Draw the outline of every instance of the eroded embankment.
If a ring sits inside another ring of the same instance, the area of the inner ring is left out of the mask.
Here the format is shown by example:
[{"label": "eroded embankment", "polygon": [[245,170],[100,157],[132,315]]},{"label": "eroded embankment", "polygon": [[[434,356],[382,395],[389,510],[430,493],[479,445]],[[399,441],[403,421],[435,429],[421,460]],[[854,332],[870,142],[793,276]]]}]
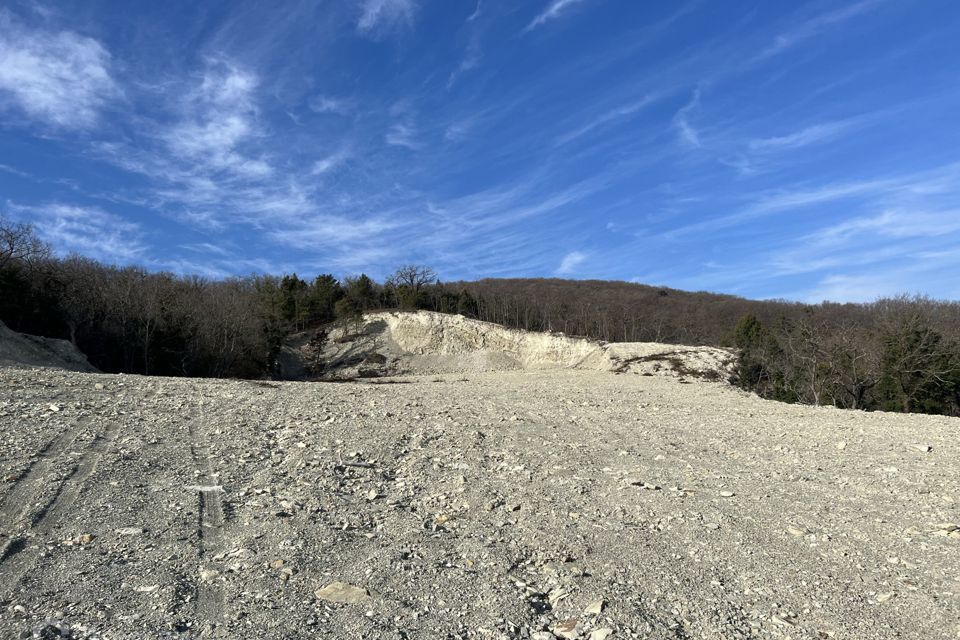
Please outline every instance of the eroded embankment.
[{"label": "eroded embankment", "polygon": [[302,334],[290,342],[284,356],[286,377],[339,377],[519,370],[578,369],[654,375],[684,376],[720,380],[728,378],[733,354],[723,349],[650,343],[606,343],[554,333],[528,332],[453,315],[421,311],[417,312],[383,312],[368,314],[360,324],[331,329],[322,349],[310,345],[314,333]]}]

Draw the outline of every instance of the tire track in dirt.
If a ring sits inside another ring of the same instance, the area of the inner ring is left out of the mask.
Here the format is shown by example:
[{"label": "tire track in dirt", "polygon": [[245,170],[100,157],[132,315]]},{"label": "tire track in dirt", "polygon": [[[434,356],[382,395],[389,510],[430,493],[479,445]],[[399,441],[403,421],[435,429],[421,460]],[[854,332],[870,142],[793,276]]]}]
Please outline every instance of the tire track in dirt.
[{"label": "tire track in dirt", "polygon": [[199,479],[201,484],[190,487],[197,492],[198,506],[198,534],[200,565],[200,574],[196,582],[196,612],[197,618],[212,624],[222,624],[226,615],[225,595],[219,580],[219,570],[213,566],[216,557],[224,552],[224,537],[225,511],[221,495],[223,490],[214,474],[211,450],[200,430],[199,420],[193,420],[188,425],[191,454],[196,467],[200,472]]},{"label": "tire track in dirt", "polygon": [[[0,584],[8,588],[20,582],[26,573],[37,563],[41,550],[41,544],[30,546],[31,539],[44,541],[61,525],[94,474],[102,458],[116,438],[119,430],[119,424],[105,420],[106,425],[103,431],[95,436],[78,461],[66,475],[51,498],[39,508],[35,508],[30,504],[21,508],[18,518],[28,520],[29,526],[23,534],[10,540],[0,557]],[[42,480],[52,467],[55,456],[63,453],[74,440],[81,427],[80,423],[57,438],[45,451],[46,458],[31,468],[25,475],[24,480],[31,476],[37,480],[38,491]],[[14,503],[9,508],[14,509]],[[24,496],[29,495],[25,490]]]},{"label": "tire track in dirt", "polygon": [[[51,439],[37,454],[34,460],[30,464],[18,477],[13,480],[13,485],[7,493],[0,504],[0,522],[4,523],[4,527],[12,527],[23,514],[26,509],[25,505],[33,504],[36,500],[43,481],[50,474],[55,462],[75,440],[80,430],[89,421],[82,419],[75,424],[69,427]],[[0,558],[4,553],[0,552]]]}]

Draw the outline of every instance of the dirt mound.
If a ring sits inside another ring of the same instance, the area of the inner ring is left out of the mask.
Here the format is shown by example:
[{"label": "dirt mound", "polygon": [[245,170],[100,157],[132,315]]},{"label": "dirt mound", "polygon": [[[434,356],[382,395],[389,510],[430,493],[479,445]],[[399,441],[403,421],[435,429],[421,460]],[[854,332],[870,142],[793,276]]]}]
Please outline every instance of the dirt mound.
[{"label": "dirt mound", "polygon": [[561,369],[581,369],[652,375],[694,377],[719,380],[727,378],[733,357],[729,351],[707,347],[688,347],[651,343],[605,343],[553,333],[528,332],[454,315],[421,311],[417,312],[383,312],[366,315],[362,323],[330,329],[321,347],[316,339],[317,332],[307,332],[293,337],[286,345],[280,359],[282,374],[285,379],[312,377],[336,378],[522,370]]},{"label": "dirt mound", "polygon": [[87,361],[85,356],[72,345],[69,341],[36,336],[14,332],[0,321],[0,366],[14,366],[45,367],[84,372],[94,372],[98,371]]}]

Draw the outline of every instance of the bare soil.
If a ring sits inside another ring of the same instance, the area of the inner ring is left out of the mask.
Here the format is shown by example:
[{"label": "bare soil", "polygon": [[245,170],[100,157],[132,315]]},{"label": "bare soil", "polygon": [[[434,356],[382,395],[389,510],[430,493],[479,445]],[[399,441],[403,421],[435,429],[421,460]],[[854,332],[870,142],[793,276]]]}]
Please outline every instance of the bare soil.
[{"label": "bare soil", "polygon": [[708,639],[756,638],[959,639],[960,635],[960,420],[939,417],[877,414],[777,404],[749,396],[721,383],[583,370],[489,372],[326,383],[287,383],[174,379],[5,368],[0,377],[0,637],[149,638],[591,638]]}]

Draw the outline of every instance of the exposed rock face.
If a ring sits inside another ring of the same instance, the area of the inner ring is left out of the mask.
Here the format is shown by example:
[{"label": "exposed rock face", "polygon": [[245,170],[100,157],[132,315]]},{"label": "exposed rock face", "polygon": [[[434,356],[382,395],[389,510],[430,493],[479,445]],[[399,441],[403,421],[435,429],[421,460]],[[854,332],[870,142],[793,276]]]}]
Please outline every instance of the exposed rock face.
[{"label": "exposed rock face", "polygon": [[[689,376],[720,380],[728,377],[733,355],[730,351],[709,347],[689,347],[652,343],[605,343],[553,333],[527,332],[453,315],[420,311],[416,312],[383,312],[368,314],[359,326],[339,327],[330,331],[329,338],[319,355],[306,347],[310,344],[309,335],[303,334],[290,339],[284,351],[284,377],[291,379],[303,378],[313,362],[316,375],[328,378],[407,374],[429,374],[492,371],[557,369],[581,369],[652,375]],[[320,370],[315,366],[318,361],[324,363]]]},{"label": "exposed rock face", "polygon": [[557,334],[519,331],[491,323],[476,321],[464,317],[420,311],[415,313],[380,313],[371,317],[384,321],[391,339],[404,352],[417,355],[460,356],[465,354],[484,353],[494,358],[505,355],[515,366],[509,368],[539,369],[560,368],[596,368],[603,360],[603,347],[598,343]]},{"label": "exposed rock face", "polygon": [[88,362],[86,357],[68,341],[18,333],[13,331],[0,321],[0,366],[46,367],[83,372],[96,372],[97,370]]}]

